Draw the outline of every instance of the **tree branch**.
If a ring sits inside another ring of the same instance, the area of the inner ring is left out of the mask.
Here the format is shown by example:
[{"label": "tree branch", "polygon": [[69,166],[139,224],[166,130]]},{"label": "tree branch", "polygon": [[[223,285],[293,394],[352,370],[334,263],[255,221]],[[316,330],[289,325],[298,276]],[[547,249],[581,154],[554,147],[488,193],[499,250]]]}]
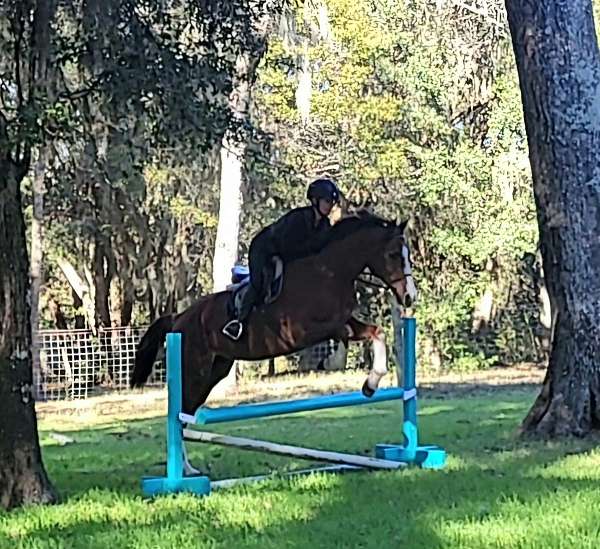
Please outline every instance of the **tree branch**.
[{"label": "tree branch", "polygon": [[487,22],[495,26],[500,29],[506,34],[508,34],[508,29],[507,25],[503,25],[498,21],[489,17],[488,13],[482,9],[477,7],[474,5],[467,4],[461,0],[452,0],[454,6],[464,9],[483,18]]}]

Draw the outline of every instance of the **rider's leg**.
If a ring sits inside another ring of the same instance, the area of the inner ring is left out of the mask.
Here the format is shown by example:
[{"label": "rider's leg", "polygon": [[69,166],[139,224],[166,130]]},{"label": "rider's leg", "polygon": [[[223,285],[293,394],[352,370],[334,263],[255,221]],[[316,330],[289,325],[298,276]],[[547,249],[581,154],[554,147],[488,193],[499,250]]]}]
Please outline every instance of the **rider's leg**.
[{"label": "rider's leg", "polygon": [[262,303],[264,294],[264,269],[270,259],[271,255],[268,243],[261,238],[255,238],[250,245],[249,256],[249,264],[250,276],[249,287],[243,296],[241,304],[236,318],[230,321],[223,329],[223,333],[232,339],[236,340],[240,338],[243,332],[245,322],[255,305]]}]

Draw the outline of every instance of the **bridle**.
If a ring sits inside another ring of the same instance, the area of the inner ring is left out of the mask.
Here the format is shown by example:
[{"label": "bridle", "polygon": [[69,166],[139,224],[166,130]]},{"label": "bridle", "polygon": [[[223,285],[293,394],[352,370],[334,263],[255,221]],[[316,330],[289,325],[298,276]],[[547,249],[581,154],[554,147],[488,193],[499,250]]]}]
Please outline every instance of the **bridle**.
[{"label": "bridle", "polygon": [[[404,276],[390,281],[389,286],[386,284],[378,277],[372,273],[363,271],[357,278],[357,281],[369,286],[381,289],[387,289],[391,286],[400,281],[405,280],[409,277],[413,278],[412,277],[412,273],[404,273]],[[370,278],[363,278],[368,277]]]},{"label": "bridle", "polygon": [[[389,285],[384,283],[381,279],[372,273],[368,267],[365,268],[357,278],[357,280],[369,286],[382,289],[386,289],[393,286],[397,283],[403,280],[408,281],[409,278],[414,280],[413,278],[409,253],[408,249],[405,245],[403,248],[403,253],[405,261],[405,265],[403,271],[403,276],[390,281]],[[372,278],[369,280],[364,278],[360,275],[366,276]],[[366,270],[370,271],[363,275]],[[406,252],[404,255],[404,249]],[[376,281],[371,280],[376,279]]]}]

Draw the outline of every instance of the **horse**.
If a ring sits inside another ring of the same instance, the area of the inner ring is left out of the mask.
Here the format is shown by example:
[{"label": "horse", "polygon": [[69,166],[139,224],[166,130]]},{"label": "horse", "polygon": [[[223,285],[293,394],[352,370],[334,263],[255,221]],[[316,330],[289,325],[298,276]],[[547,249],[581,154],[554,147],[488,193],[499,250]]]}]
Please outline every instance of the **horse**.
[{"label": "horse", "polygon": [[142,387],[149,377],[158,352],[169,332],[182,333],[182,356],[183,412],[193,415],[206,400],[214,386],[227,376],[235,360],[260,360],[293,353],[327,339],[347,342],[370,340],[373,346],[373,365],[362,387],[363,394],[369,398],[375,393],[381,379],[387,372],[386,344],[383,330],[377,325],[365,323],[352,316],[356,305],[355,280],[367,268],[394,292],[398,307],[409,307],[415,302],[417,291],[413,278],[408,245],[404,235],[406,222],[399,224],[365,212],[343,219],[333,226],[326,245],[316,255],[296,259],[285,265],[281,292],[274,302],[256,307],[249,317],[244,335],[237,341],[230,340],[220,331],[229,319],[227,311],[231,292],[224,291],[204,296],[181,313],[162,316],[152,323],[138,344],[131,380],[131,387]]}]

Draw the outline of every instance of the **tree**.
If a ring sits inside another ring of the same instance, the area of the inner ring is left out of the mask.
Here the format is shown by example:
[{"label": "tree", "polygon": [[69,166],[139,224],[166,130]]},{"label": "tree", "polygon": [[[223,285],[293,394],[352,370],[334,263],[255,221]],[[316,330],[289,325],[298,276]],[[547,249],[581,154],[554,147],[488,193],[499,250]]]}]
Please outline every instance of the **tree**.
[{"label": "tree", "polygon": [[598,137],[600,133],[600,60],[590,0],[505,0],[518,70],[537,210],[543,265],[553,312],[553,334],[550,361],[542,390],[523,424],[524,432],[546,436],[569,435],[583,436],[600,426],[600,162],[598,155]]},{"label": "tree", "polygon": [[[223,137],[220,149],[220,183],[218,223],[213,260],[213,292],[223,291],[231,281],[231,270],[238,258],[240,218],[243,204],[242,188],[243,176],[243,160],[246,154],[246,139],[251,136],[246,134],[242,140],[227,132]],[[252,86],[255,80],[257,68],[267,47],[267,38],[273,23],[277,18],[279,10],[270,10],[266,6],[251,18],[242,18],[241,21],[251,22],[243,30],[241,34],[246,37],[246,41],[237,53],[235,61],[235,73],[233,77],[233,88],[229,98],[230,109],[237,121],[244,127],[248,128],[250,124],[250,110]],[[219,384],[220,390],[227,391],[237,384],[237,364],[235,362],[228,375]]]},{"label": "tree", "polygon": [[0,114],[0,319],[0,452],[0,507],[9,508],[23,504],[46,503],[56,500],[56,495],[44,469],[39,445],[33,393],[31,354],[29,267],[25,227],[21,205],[21,182],[28,172],[34,139],[29,121],[36,115],[35,107],[39,97],[44,95],[47,65],[46,61],[50,51],[50,27],[55,7],[53,0],[16,0],[4,4],[0,12],[2,23],[0,43],[2,54],[0,61],[3,75]]},{"label": "tree", "polygon": [[[167,150],[186,150],[188,155],[212,150],[228,130],[234,136],[239,125],[231,116],[228,101],[238,48],[245,45],[249,38],[241,31],[238,18],[250,18],[277,5],[256,0],[222,3],[196,0],[160,2],[160,9],[149,10],[147,2],[140,0],[89,1],[75,4],[44,0],[14,0],[0,3],[0,320],[0,507],[53,501],[56,497],[41,460],[32,390],[29,269],[21,188],[36,148],[48,145],[51,135],[69,158],[70,146],[93,152],[85,157],[93,168],[91,183],[73,187],[73,196],[93,202],[93,216],[115,206],[125,210],[129,204],[114,198],[122,181],[139,180],[148,164],[137,161],[149,152],[153,161]],[[96,256],[96,280],[108,286],[114,266],[109,266],[105,241]],[[92,122],[102,120],[111,131],[80,138],[91,116]],[[215,45],[213,41],[216,31],[230,38]],[[111,322],[102,292],[104,323]],[[92,229],[95,245],[105,236]],[[90,103],[99,108],[90,114]]]}]

